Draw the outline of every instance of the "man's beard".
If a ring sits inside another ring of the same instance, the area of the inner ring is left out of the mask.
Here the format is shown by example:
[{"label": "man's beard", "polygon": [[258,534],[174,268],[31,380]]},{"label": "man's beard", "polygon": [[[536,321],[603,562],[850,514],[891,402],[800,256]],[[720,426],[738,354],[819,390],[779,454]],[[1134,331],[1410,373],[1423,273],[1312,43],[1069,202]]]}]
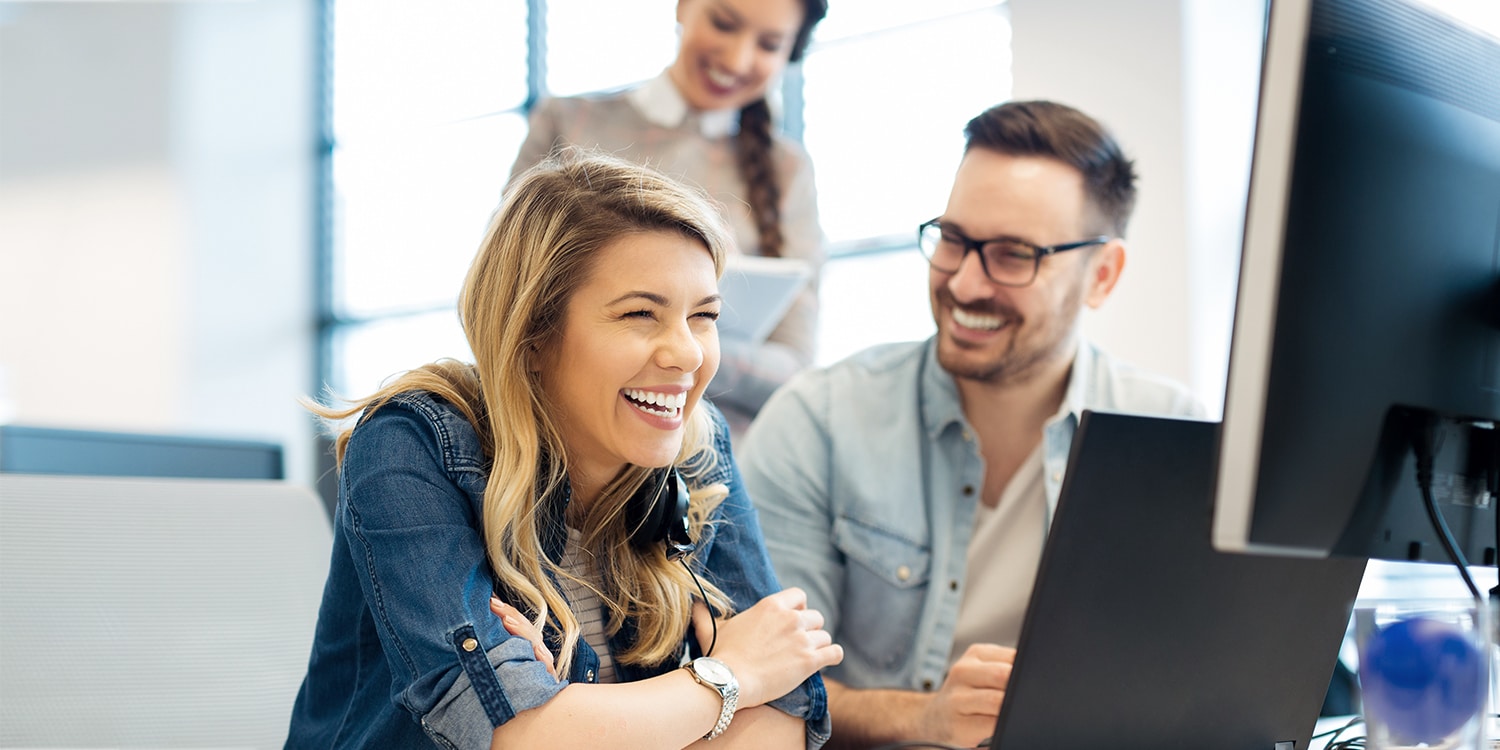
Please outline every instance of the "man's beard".
[{"label": "man's beard", "polygon": [[960,306],[945,286],[937,290],[939,310],[958,308],[971,312],[999,316],[1009,329],[1010,337],[1004,350],[981,359],[978,355],[989,353],[987,348],[967,348],[945,336],[939,335],[937,351],[938,363],[955,378],[993,385],[1014,385],[1027,382],[1038,375],[1047,363],[1069,356],[1081,298],[1081,285],[1075,285],[1069,292],[1060,310],[1046,310],[1041,324],[1027,323],[1010,305],[992,304],[977,306]]}]

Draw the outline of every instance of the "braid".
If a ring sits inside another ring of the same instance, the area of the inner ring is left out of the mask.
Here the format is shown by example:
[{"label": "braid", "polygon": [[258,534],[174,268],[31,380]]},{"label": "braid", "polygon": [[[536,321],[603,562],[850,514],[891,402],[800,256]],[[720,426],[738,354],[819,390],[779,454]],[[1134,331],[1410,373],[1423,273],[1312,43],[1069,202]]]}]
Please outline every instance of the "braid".
[{"label": "braid", "polygon": [[781,189],[776,177],[772,155],[771,113],[766,100],[761,98],[742,108],[740,113],[739,130],[733,140],[739,169],[748,187],[747,201],[759,236],[759,255],[781,257],[784,241],[781,226],[780,205]]}]

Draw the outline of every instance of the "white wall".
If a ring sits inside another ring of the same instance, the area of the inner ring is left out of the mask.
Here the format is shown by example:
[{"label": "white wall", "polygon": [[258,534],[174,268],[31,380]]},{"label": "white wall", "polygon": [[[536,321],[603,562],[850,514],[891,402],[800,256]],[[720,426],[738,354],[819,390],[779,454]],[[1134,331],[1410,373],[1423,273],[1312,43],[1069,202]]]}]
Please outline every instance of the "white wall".
[{"label": "white wall", "polygon": [[1119,288],[1102,310],[1085,318],[1086,332],[1116,354],[1190,384],[1216,414],[1221,407],[1252,141],[1265,0],[1010,0],[1014,45],[1014,98],[1049,98],[1077,107],[1106,123],[1136,163],[1141,193],[1128,235],[1129,258]]},{"label": "white wall", "polygon": [[285,445],[291,479],[312,480],[312,425],[294,399],[313,390],[313,193],[316,158],[313,111],[314,9],[311,0],[262,0],[252,3],[0,3],[0,419],[25,424],[266,439]]}]

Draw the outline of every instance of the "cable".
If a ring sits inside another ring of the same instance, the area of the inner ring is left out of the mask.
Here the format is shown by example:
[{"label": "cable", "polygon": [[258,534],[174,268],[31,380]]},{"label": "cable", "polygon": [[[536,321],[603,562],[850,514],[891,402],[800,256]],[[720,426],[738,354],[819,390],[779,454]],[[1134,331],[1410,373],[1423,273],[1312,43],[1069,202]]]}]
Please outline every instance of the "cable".
[{"label": "cable", "polygon": [[1312,736],[1311,740],[1326,738],[1325,750],[1352,750],[1365,747],[1365,737],[1357,737],[1339,741],[1339,737],[1356,726],[1363,723],[1364,719],[1360,716],[1355,716],[1341,726]]},{"label": "cable", "polygon": [[[973,748],[932,741],[903,741],[876,746],[870,750],[913,750],[921,748],[927,748],[937,750],[973,750]],[[982,743],[979,747],[988,747],[987,743]]]},{"label": "cable", "polygon": [[688,564],[685,557],[679,557],[678,560],[683,566],[685,570],[689,573],[699,590],[706,607],[709,607],[712,633],[710,644],[704,654],[704,656],[711,656],[716,645],[717,633],[717,618],[713,616],[713,612],[705,589],[701,582]]},{"label": "cable", "polygon": [[1436,446],[1436,417],[1429,416],[1424,419],[1412,439],[1416,462],[1416,478],[1423,497],[1425,510],[1449,558],[1457,568],[1478,608],[1483,606],[1483,600],[1469,571],[1467,562],[1458,547],[1445,521],[1437,507],[1433,490],[1434,458]]}]

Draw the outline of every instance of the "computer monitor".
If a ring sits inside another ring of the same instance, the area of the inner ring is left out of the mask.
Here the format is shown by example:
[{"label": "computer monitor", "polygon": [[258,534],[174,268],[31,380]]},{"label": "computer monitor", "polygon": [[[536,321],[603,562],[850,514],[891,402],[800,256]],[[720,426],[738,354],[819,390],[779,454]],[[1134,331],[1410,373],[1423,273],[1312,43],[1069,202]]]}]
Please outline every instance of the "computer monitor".
[{"label": "computer monitor", "polygon": [[1270,11],[1218,465],[1214,541],[1219,550],[1437,561],[1449,559],[1426,515],[1414,470],[1412,439],[1425,425],[1437,438],[1434,490],[1441,513],[1470,563],[1495,562],[1496,421],[1500,421],[1500,41],[1411,0],[1273,0]]},{"label": "computer monitor", "polygon": [[279,444],[261,441],[197,436],[98,431],[22,425],[0,425],[0,473],[51,474],[130,477],[159,477],[281,480],[285,478],[283,451]]}]

